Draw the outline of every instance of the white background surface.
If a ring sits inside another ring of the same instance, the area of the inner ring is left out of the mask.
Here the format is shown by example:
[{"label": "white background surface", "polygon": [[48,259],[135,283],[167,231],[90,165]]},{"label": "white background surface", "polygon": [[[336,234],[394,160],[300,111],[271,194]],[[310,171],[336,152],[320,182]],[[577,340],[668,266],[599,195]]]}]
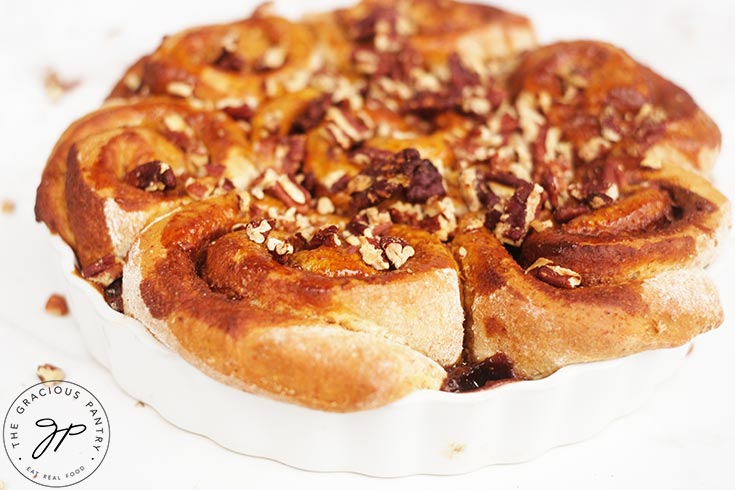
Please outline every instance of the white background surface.
[{"label": "white background surface", "polygon": [[[231,453],[203,438],[175,429],[149,408],[140,406],[115,385],[110,375],[86,354],[72,318],[52,318],[42,308],[49,293],[64,290],[55,259],[33,217],[34,195],[46,157],[61,132],[74,119],[96,108],[128,64],[157,45],[162,35],[196,24],[231,20],[249,14],[254,2],[217,0],[193,3],[132,0],[115,4],[97,1],[49,0],[28,2],[0,0],[0,199],[12,199],[17,206],[13,215],[0,214],[0,410],[4,412],[18,393],[36,381],[35,366],[49,361],[66,369],[68,378],[89,388],[104,404],[111,421],[111,445],[106,459],[96,474],[74,488],[175,488],[179,489],[284,487],[357,488],[449,487],[579,489],[600,488],[735,489],[735,398],[733,391],[735,372],[734,287],[735,255],[729,242],[711,273],[719,285],[726,314],[725,325],[699,339],[684,368],[651,397],[641,410],[614,423],[590,441],[553,450],[534,461],[525,464],[491,467],[466,475],[451,477],[420,476],[382,480],[351,474],[325,474],[300,471],[278,463]],[[532,17],[542,43],[559,39],[592,38],[610,41],[629,50],[634,56],[686,88],[720,125],[725,144],[713,177],[732,201],[735,196],[735,67],[731,58],[735,41],[735,9],[730,2],[640,1],[504,1],[495,2]],[[49,101],[43,87],[44,70],[54,68],[62,78],[80,80],[81,84],[55,105]],[[37,487],[25,481],[0,452],[0,479],[8,490]],[[276,8],[291,15],[331,6],[338,2],[279,2]]]}]

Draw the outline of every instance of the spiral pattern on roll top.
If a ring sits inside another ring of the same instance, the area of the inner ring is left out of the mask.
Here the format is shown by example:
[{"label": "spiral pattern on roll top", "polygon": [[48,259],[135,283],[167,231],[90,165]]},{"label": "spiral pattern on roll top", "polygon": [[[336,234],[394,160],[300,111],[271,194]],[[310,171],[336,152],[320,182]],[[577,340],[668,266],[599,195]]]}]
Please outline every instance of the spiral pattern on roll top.
[{"label": "spiral pattern on roll top", "polygon": [[366,0],[355,6],[290,22],[260,8],[248,20],[194,28],[166,37],[160,46],[130,67],[102,108],[76,121],[61,137],[49,159],[37,194],[36,215],[75,250],[82,276],[104,287],[109,302],[142,322],[159,340],[213,377],[240,388],[316,408],[343,411],[378,407],[417,389],[472,385],[452,380],[453,373],[504,373],[520,379],[545,377],[564,365],[617,357],[648,349],[679,345],[722,322],[717,292],[700,270],[710,263],[729,221],[729,203],[702,174],[711,168],[720,143],[719,130],[686,92],[609,44],[592,41],[563,42],[537,48],[529,20],[491,7],[440,0]]},{"label": "spiral pattern on roll top", "polygon": [[154,218],[187,202],[248,185],[258,173],[248,140],[236,123],[223,113],[197,110],[183,102],[164,98],[151,97],[143,99],[131,99],[123,103],[110,104],[72,124],[59,141],[49,159],[38,194],[36,208],[38,218],[47,222],[52,230],[59,233],[75,250],[83,276],[105,286],[120,277],[121,263],[133,241],[142,228]]}]

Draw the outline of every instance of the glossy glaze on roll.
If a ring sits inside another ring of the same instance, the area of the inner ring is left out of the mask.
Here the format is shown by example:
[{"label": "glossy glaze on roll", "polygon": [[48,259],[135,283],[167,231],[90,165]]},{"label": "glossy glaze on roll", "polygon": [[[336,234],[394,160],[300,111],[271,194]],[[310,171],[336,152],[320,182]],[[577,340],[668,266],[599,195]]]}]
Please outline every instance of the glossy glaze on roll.
[{"label": "glossy glaze on roll", "polygon": [[729,203],[706,178],[721,144],[719,129],[686,92],[612,45],[594,41],[565,42],[538,47],[529,20],[491,7],[443,0],[365,0],[356,6],[288,21],[260,7],[250,18],[228,24],[192,28],[166,38],[160,46],[130,67],[101,109],[70,125],[50,156],[38,193],[35,214],[76,251],[81,275],[104,288],[107,301],[143,323],[165,345],[214,378],[247,391],[324,410],[347,411],[380,407],[416,389],[463,390],[510,377],[519,380],[543,377],[568,364],[608,359],[646,350],[680,345],[723,322],[717,292],[704,273],[729,225]]}]

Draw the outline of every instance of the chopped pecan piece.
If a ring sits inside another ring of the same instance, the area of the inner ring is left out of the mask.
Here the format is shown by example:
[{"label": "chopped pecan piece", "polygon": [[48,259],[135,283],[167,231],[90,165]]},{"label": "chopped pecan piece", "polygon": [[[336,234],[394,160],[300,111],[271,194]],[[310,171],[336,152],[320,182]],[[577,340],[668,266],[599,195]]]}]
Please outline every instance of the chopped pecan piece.
[{"label": "chopped pecan piece", "polygon": [[120,276],[122,271],[122,261],[113,254],[109,254],[89,264],[82,268],[81,273],[82,277],[103,285],[105,286],[109,284]]},{"label": "chopped pecan piece", "polygon": [[355,66],[356,70],[360,73],[368,75],[373,75],[377,73],[380,66],[380,56],[371,49],[359,48],[355,48],[352,54],[352,60]]},{"label": "chopped pecan piece", "polygon": [[57,384],[65,379],[65,372],[60,368],[51,364],[47,363],[48,364],[39,365],[36,372],[37,376],[40,380],[42,382],[52,386]]},{"label": "chopped pecan piece", "polygon": [[[287,175],[280,175],[277,181],[278,185],[293,203],[301,205],[306,203],[309,196],[305,189],[304,189],[297,184]],[[287,205],[292,203],[286,202]]]},{"label": "chopped pecan piece", "polygon": [[461,92],[465,87],[479,85],[481,80],[479,74],[466,67],[462,62],[459,55],[457,53],[453,53],[448,60],[448,66],[450,74],[451,85],[457,90]]},{"label": "chopped pecan piece", "polygon": [[374,207],[369,207],[357,213],[347,225],[347,230],[354,235],[362,235],[371,237],[379,234],[386,230],[392,223],[391,213],[387,211],[380,211]]},{"label": "chopped pecan piece", "polygon": [[481,182],[478,178],[478,170],[473,166],[462,171],[459,176],[459,186],[462,197],[469,211],[478,211],[481,206],[480,196]]},{"label": "chopped pecan piece", "polygon": [[365,113],[353,113],[347,109],[335,107],[330,107],[326,112],[325,120],[326,124],[325,129],[331,136],[337,145],[346,150],[350,149],[357,143],[364,141],[372,136],[372,122]]},{"label": "chopped pecan piece", "polygon": [[347,27],[347,34],[352,41],[359,42],[363,42],[368,41],[375,37],[376,33],[376,25],[380,19],[390,19],[395,17],[395,10],[388,7],[379,6],[375,6],[369,13],[354,20],[349,20]]},{"label": "chopped pecan piece", "polygon": [[272,135],[264,138],[258,142],[258,153],[262,155],[264,159],[271,159],[273,164],[269,166],[279,172],[293,177],[301,169],[301,165],[306,155],[306,136],[302,134],[282,136]]},{"label": "chopped pecan piece", "polygon": [[497,209],[491,210],[486,216],[485,226],[492,230],[498,239],[504,243],[515,246],[520,246],[543,203],[543,189],[540,185],[525,182],[517,187],[511,198],[506,201],[502,213]]},{"label": "chopped pecan piece", "polygon": [[137,73],[133,72],[130,72],[124,76],[123,81],[124,86],[132,93],[138,93],[142,86],[142,80],[141,76]]},{"label": "chopped pecan piece", "polygon": [[589,202],[592,208],[596,209],[610,204],[617,200],[619,196],[619,191],[618,187],[616,183],[611,183],[605,190],[600,193],[592,193]]},{"label": "chopped pecan piece", "polygon": [[211,187],[190,177],[186,180],[185,187],[186,193],[191,197],[197,199],[203,199],[209,196],[213,193],[214,189]]},{"label": "chopped pecan piece", "polygon": [[311,100],[303,111],[294,121],[292,125],[291,131],[296,132],[305,133],[314,128],[321,122],[331,104],[331,96],[327,94],[326,94]]},{"label": "chopped pecan piece", "polygon": [[378,239],[371,239],[364,236],[359,237],[360,243],[359,252],[364,262],[377,270],[389,270],[390,265],[384,256],[384,251],[380,248]]},{"label": "chopped pecan piece", "polygon": [[224,112],[234,119],[242,121],[250,121],[255,112],[252,106],[246,102],[242,101],[234,101],[225,99],[227,100],[221,102],[221,107]]},{"label": "chopped pecan piece", "polygon": [[266,246],[269,251],[279,256],[283,256],[294,252],[294,248],[292,244],[284,240],[277,238],[273,237],[269,237],[266,242]]},{"label": "chopped pecan piece", "polygon": [[130,185],[147,192],[166,191],[176,187],[176,177],[173,171],[169,165],[158,160],[154,160],[140,165],[129,172],[126,177],[126,182]]},{"label": "chopped pecan piece", "polygon": [[255,70],[260,71],[274,70],[283,66],[287,57],[287,52],[285,48],[281,46],[274,46],[267,49],[258,59],[255,64]]},{"label": "chopped pecan piece", "polygon": [[318,213],[322,215],[331,214],[335,212],[335,207],[333,203],[329,197],[324,196],[317,199],[317,205],[316,209]]},{"label": "chopped pecan piece", "polygon": [[397,269],[404,265],[409,258],[415,255],[415,250],[404,240],[398,237],[381,237],[380,242],[381,248],[383,249],[388,260],[395,269]]},{"label": "chopped pecan piece", "polygon": [[225,172],[226,168],[224,165],[218,164],[208,164],[204,166],[204,168],[207,175],[218,178],[223,176]]},{"label": "chopped pecan piece", "polygon": [[228,44],[228,45],[223,46],[221,51],[217,58],[211,63],[216,67],[222,70],[232,72],[241,72],[246,66],[246,60],[236,52],[236,45],[232,45]]},{"label": "chopped pecan piece", "polygon": [[187,98],[193,95],[194,91],[194,87],[190,84],[185,82],[179,81],[174,81],[168,83],[166,87],[166,92],[172,95],[179,96],[177,97]]},{"label": "chopped pecan piece", "polygon": [[535,96],[528,92],[523,92],[516,98],[516,108],[518,113],[519,123],[524,139],[529,142],[536,140],[541,126],[545,123],[546,119],[537,109],[537,100]]},{"label": "chopped pecan piece", "polygon": [[412,203],[425,202],[431,197],[436,196],[443,196],[447,193],[444,188],[442,176],[432,162],[427,159],[421,159],[418,150],[404,150],[403,155],[405,162],[402,166],[403,173],[409,176],[410,182],[406,194],[407,201]]},{"label": "chopped pecan piece", "polygon": [[252,195],[257,199],[263,199],[266,192],[282,202],[289,207],[300,207],[310,205],[311,196],[306,189],[299,184],[290,176],[286,174],[280,174],[269,167],[258,180],[255,186],[251,188]]},{"label": "chopped pecan piece", "polygon": [[[371,159],[363,171],[351,180],[347,187],[351,199],[350,204],[353,209],[363,209],[375,205],[388,199],[394,198],[412,203],[425,203],[431,196],[443,197],[446,193],[441,175],[431,161],[421,158],[417,150],[408,148],[396,153],[371,149],[361,151]],[[357,188],[351,184],[359,179],[364,184]]]},{"label": "chopped pecan piece", "polygon": [[183,117],[176,113],[171,113],[164,116],[163,122],[165,127],[172,132],[183,133],[189,136],[193,135],[193,131],[189,124],[185,121]]},{"label": "chopped pecan piece", "polygon": [[328,246],[337,247],[343,245],[338,235],[338,227],[335,225],[331,225],[317,231],[308,243],[306,249],[314,249],[323,246]]},{"label": "chopped pecan piece", "polygon": [[601,133],[604,139],[611,142],[617,142],[621,140],[622,136],[615,127],[605,126],[601,129]]},{"label": "chopped pecan piece", "polygon": [[654,170],[661,169],[663,165],[661,159],[651,156],[645,156],[640,163],[641,167]]},{"label": "chopped pecan piece", "polygon": [[80,80],[62,80],[59,76],[53,69],[47,69],[44,78],[44,85],[48,98],[53,102],[57,102],[68,92],[74,89],[81,83]]},{"label": "chopped pecan piece", "polygon": [[268,168],[256,182],[256,184],[252,187],[250,191],[255,199],[261,200],[265,198],[264,190],[269,188],[275,185],[278,179],[278,175],[272,168]]},{"label": "chopped pecan piece", "polygon": [[592,138],[582,144],[578,151],[579,157],[586,162],[590,162],[601,156],[611,148],[611,144],[609,140],[602,137],[597,136]]},{"label": "chopped pecan piece", "polygon": [[530,226],[535,232],[540,232],[553,227],[553,223],[550,219],[542,220],[536,219],[531,222]]},{"label": "chopped pecan piece", "polygon": [[539,279],[553,286],[560,288],[572,289],[581,285],[581,276],[573,270],[556,265],[548,259],[541,257],[526,269],[526,273],[530,273]]},{"label": "chopped pecan piece", "polygon": [[55,294],[50,295],[45,305],[45,311],[50,314],[57,316],[65,316],[68,314],[69,310],[65,297],[59,294],[53,293]]},{"label": "chopped pecan piece", "polygon": [[377,4],[371,6],[367,13],[355,19],[343,19],[347,24],[347,33],[351,40],[359,44],[372,44],[378,51],[395,52],[399,50],[403,43],[403,38],[414,31],[415,27],[407,17],[400,14],[400,10],[394,6]]},{"label": "chopped pecan piece", "polygon": [[248,224],[245,228],[246,233],[249,239],[257,244],[261,244],[265,242],[268,233],[272,228],[267,220],[261,220],[260,222],[254,221]]}]

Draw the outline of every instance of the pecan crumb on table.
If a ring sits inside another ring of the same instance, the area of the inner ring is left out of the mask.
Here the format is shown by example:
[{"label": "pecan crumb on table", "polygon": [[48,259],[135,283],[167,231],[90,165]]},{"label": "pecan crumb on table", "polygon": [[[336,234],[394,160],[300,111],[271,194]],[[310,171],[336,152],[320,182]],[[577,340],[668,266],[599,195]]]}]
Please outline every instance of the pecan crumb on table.
[{"label": "pecan crumb on table", "polygon": [[3,214],[10,214],[14,212],[15,210],[16,205],[15,204],[12,200],[8,199],[3,199],[2,203],[0,206],[0,210],[1,210]]},{"label": "pecan crumb on table", "polygon": [[36,373],[41,382],[46,383],[52,386],[65,379],[65,372],[60,368],[51,364],[46,363],[48,364],[38,365]]},{"label": "pecan crumb on table", "polygon": [[58,316],[65,316],[68,314],[69,310],[65,297],[61,295],[54,293],[48,299],[45,306],[45,311],[50,314]]},{"label": "pecan crumb on table", "polygon": [[76,79],[67,80],[61,79],[57,73],[52,69],[47,69],[45,73],[43,81],[47,96],[51,102],[57,103],[65,94],[78,86],[81,82],[80,80]]}]

